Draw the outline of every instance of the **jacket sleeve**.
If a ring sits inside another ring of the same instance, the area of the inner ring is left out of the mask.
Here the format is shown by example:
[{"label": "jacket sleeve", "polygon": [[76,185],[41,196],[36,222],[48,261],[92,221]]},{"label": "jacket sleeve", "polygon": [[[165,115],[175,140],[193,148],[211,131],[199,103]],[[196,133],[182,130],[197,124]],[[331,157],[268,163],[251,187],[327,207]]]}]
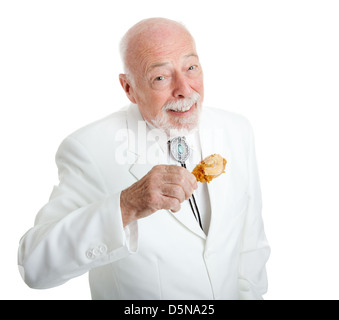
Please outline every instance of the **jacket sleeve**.
[{"label": "jacket sleeve", "polygon": [[18,264],[20,273],[27,285],[33,288],[48,288],[63,284],[70,279],[81,275],[91,269],[125,257],[136,251],[137,245],[137,221],[123,228],[120,206],[120,192],[113,194],[108,194],[104,179],[93,160],[82,144],[72,137],[67,137],[61,145],[56,155],[56,162],[59,172],[59,185],[54,187],[48,203],[38,212],[34,225],[20,240],[18,252]]},{"label": "jacket sleeve", "polygon": [[254,300],[263,299],[263,295],[267,292],[267,281],[266,264],[270,254],[270,248],[265,234],[262,216],[262,205],[261,192],[256,158],[254,140],[252,127],[249,126],[250,137],[249,140],[248,174],[249,180],[249,201],[243,230],[242,245],[240,257],[239,272],[239,298],[242,300]]}]

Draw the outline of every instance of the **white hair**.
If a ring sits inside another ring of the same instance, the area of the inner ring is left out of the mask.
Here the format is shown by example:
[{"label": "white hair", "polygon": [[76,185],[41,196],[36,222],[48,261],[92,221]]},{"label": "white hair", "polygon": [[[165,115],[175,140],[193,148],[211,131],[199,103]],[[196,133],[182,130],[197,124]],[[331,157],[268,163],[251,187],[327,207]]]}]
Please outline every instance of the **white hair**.
[{"label": "white hair", "polygon": [[120,52],[120,56],[122,61],[123,66],[123,70],[125,74],[129,74],[129,70],[127,66],[126,59],[126,54],[129,41],[129,37],[130,39],[128,32],[126,32],[124,36],[122,38],[120,42],[119,48]]},{"label": "white hair", "polygon": [[126,32],[126,33],[122,38],[120,42],[120,46],[119,46],[121,61],[122,61],[123,71],[125,74],[128,81],[131,82],[132,85],[134,85],[134,79],[133,75],[129,69],[127,65],[126,58],[126,54],[129,42],[130,36],[128,32]]}]

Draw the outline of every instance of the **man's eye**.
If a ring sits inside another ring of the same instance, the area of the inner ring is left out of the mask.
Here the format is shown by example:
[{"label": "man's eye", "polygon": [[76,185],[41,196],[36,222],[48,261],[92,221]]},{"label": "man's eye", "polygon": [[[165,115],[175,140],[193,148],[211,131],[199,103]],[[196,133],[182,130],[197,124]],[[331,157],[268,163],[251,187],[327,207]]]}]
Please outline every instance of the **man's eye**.
[{"label": "man's eye", "polygon": [[155,78],[155,81],[160,81],[165,79],[164,76],[159,76]]},{"label": "man's eye", "polygon": [[189,67],[188,70],[193,70],[197,67],[194,65],[193,65]]}]

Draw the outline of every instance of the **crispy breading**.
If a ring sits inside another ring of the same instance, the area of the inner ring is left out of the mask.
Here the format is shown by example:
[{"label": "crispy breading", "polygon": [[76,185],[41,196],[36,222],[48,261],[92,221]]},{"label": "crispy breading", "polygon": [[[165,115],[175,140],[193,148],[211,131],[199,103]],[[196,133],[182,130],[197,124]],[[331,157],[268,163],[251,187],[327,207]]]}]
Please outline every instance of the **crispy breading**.
[{"label": "crispy breading", "polygon": [[225,172],[225,167],[227,162],[225,158],[218,154],[212,154],[204,159],[193,169],[192,174],[196,177],[197,181],[199,181],[203,183],[206,182],[210,183],[209,182],[213,179],[219,176],[223,173]]}]

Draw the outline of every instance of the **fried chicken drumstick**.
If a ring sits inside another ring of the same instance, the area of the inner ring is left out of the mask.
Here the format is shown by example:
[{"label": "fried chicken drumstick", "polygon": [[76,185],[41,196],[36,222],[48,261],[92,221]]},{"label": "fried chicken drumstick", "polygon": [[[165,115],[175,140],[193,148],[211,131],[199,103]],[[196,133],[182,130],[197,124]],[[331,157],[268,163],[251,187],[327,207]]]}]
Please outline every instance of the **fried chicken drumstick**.
[{"label": "fried chicken drumstick", "polygon": [[225,168],[227,161],[221,155],[217,154],[212,154],[204,159],[193,169],[192,174],[196,177],[197,181],[199,181],[203,183],[206,182],[210,183],[209,182],[213,179],[219,176],[223,173],[225,172]]}]

